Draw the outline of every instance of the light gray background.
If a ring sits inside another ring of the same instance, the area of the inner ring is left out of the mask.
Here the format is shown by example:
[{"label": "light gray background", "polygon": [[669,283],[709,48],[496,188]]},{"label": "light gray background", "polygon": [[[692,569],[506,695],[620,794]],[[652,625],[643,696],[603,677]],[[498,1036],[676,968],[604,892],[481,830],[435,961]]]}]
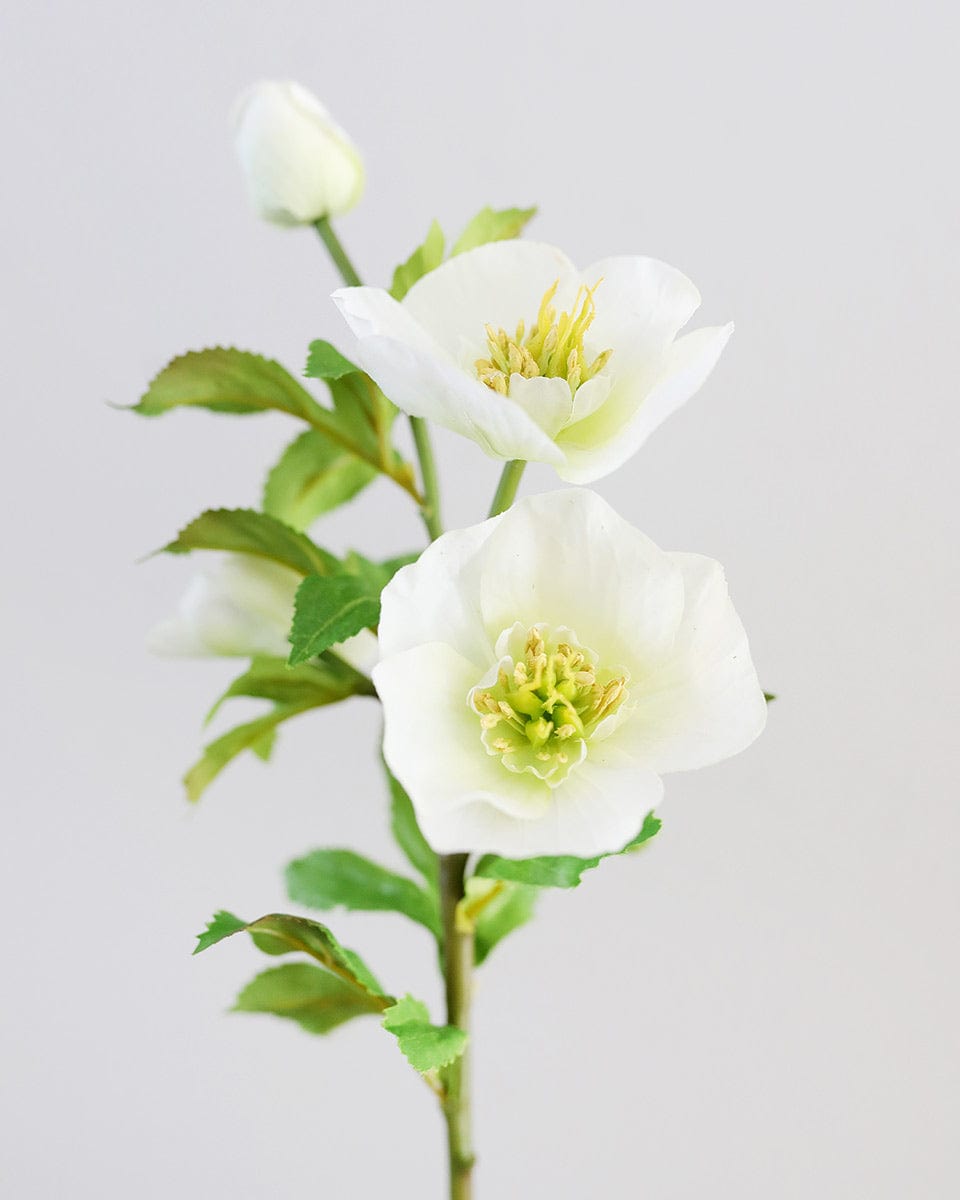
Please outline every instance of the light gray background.
[{"label": "light gray background", "polygon": [[[299,370],[310,338],[345,336],[326,296],[336,281],[313,236],[260,226],[246,209],[225,123],[234,94],[256,77],[297,77],[323,96],[366,153],[368,193],[340,229],[369,280],[383,282],[436,216],[454,233],[481,204],[541,203],[534,232],[584,263],[613,252],[654,254],[687,270],[706,297],[698,322],[737,321],[737,332],[708,387],[599,490],[665,548],[703,551],[724,561],[765,685],[780,693],[763,740],[736,761],[668,781],[662,837],[641,859],[608,863],[575,893],[547,897],[538,923],[498,950],[478,985],[476,1034],[480,1195],[487,1197],[943,1198],[957,1195],[956,557],[957,303],[956,29],[946,4],[557,4],[59,3],[8,8],[2,84],[5,331],[4,774],[3,1194],[18,1198],[441,1196],[442,1132],[431,1098],[375,1025],[359,1022],[323,1042],[270,1019],[222,1014],[263,960],[240,941],[191,961],[192,936],[219,905],[251,917],[284,905],[280,867],[315,844],[354,844],[395,863],[373,758],[377,713],[358,701],[286,729],[273,768],[240,761],[189,811],[177,780],[201,744],[200,718],[232,668],[150,660],[143,633],[175,603],[191,564],[135,561],[205,506],[255,503],[262,471],[292,431],[281,418],[230,422],[189,412],[151,423],[116,412],[175,351],[219,343],[261,349]],[[389,915],[334,920],[391,985],[437,998],[426,938]],[[388,552],[417,544],[419,524],[385,484],[329,520],[328,544]],[[440,437],[448,522],[470,523],[484,511],[497,471],[470,443]],[[549,471],[531,470],[527,489],[553,487]]]}]

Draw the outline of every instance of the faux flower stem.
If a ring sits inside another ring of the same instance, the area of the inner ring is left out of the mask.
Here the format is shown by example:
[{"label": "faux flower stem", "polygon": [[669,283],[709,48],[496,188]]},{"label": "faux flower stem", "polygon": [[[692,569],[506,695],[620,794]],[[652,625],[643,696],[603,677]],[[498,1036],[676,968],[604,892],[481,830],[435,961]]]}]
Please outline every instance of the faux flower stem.
[{"label": "faux flower stem", "polygon": [[313,224],[332,259],[344,282],[347,286],[354,287],[361,286],[361,281],[357,272],[332,226],[328,217],[322,217]]},{"label": "faux flower stem", "polygon": [[421,515],[431,541],[439,537],[443,531],[440,515],[439,485],[429,431],[426,422],[423,418],[410,416],[409,420],[420,465],[423,491],[423,501],[421,505]]},{"label": "faux flower stem", "polygon": [[[438,481],[429,431],[424,419],[411,416],[409,420],[417,453],[423,486],[423,500],[420,506],[422,519],[431,541],[435,540],[442,532],[440,514]],[[349,288],[362,286],[361,279],[327,217],[322,217],[314,223],[316,229],[344,282]]]},{"label": "faux flower stem", "polygon": [[[474,934],[457,923],[457,908],[465,893],[465,876],[468,854],[441,855],[439,868],[443,934],[447,1022],[468,1032],[474,955]],[[461,1057],[444,1071],[443,1110],[447,1125],[449,1158],[450,1200],[472,1200],[472,1171],[474,1160],[471,1131],[470,1078],[470,1050],[469,1045]]]},{"label": "faux flower stem", "polygon": [[491,517],[498,515],[506,510],[514,501],[522,475],[526,466],[526,462],[522,460],[511,460],[505,464],[491,507],[489,515]]}]

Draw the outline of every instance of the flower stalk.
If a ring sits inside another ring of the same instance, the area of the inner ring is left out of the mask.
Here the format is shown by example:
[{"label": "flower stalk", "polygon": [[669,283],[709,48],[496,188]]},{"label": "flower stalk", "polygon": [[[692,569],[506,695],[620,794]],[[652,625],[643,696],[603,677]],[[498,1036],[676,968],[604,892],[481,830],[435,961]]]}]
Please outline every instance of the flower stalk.
[{"label": "flower stalk", "polygon": [[[457,919],[457,910],[465,894],[465,876],[468,854],[441,855],[439,868],[443,934],[445,988],[448,1023],[468,1032],[474,955],[474,936],[471,928]],[[472,1172],[475,1159],[472,1146],[470,1080],[470,1045],[463,1054],[444,1071],[443,1109],[447,1127],[450,1200],[472,1200]]]},{"label": "flower stalk", "polygon": [[512,460],[505,463],[491,506],[489,516],[494,517],[505,511],[514,502],[518,487],[526,466],[526,462],[522,460]]},{"label": "flower stalk", "polygon": [[[440,516],[438,479],[429,431],[425,421],[421,418],[410,416],[409,420],[418,459],[423,487],[420,508],[421,516],[431,542],[443,532]],[[323,216],[313,224],[345,284],[349,287],[362,287],[360,277],[328,218]]]}]

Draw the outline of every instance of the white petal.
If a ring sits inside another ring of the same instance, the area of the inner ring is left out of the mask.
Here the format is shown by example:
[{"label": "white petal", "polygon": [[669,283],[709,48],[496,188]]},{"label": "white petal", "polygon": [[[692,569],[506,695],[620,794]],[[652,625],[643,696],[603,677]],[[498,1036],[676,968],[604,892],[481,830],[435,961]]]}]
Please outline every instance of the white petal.
[{"label": "white petal", "polygon": [[491,533],[482,554],[481,602],[484,624],[494,639],[517,620],[528,627],[540,622],[572,628],[582,645],[594,650],[605,668],[624,667],[632,674],[658,660],[669,650],[683,611],[682,576],[667,554],[623,519],[601,497],[588,490],[568,489],[523,499],[509,510]]},{"label": "white petal", "polygon": [[468,528],[450,531],[431,544],[416,562],[401,568],[383,591],[379,636],[381,656],[384,660],[423,643],[445,642],[484,672],[495,659],[492,641],[482,621],[479,600],[480,551],[502,517],[498,517]]},{"label": "white petal", "polygon": [[595,294],[596,315],[590,330],[590,341],[598,353],[609,347],[615,351],[610,364],[615,373],[625,360],[631,364],[652,354],[659,356],[700,305],[700,294],[691,281],[678,270],[656,259],[638,256],[619,256],[600,260],[581,272],[582,281],[590,287],[603,279]]},{"label": "white petal", "polygon": [[611,375],[605,372],[587,381],[578,388],[573,399],[573,406],[569,423],[573,424],[583,420],[601,407],[605,402],[611,390],[612,380]]},{"label": "white petal", "polygon": [[702,767],[734,755],[751,744],[761,732],[766,720],[766,704],[750,655],[746,634],[730,600],[722,567],[714,560],[698,555],[674,553],[669,556],[683,574],[685,595],[684,611],[671,658],[652,670],[630,694],[635,707],[630,719],[611,737],[611,743],[632,753],[636,760],[661,773]]},{"label": "white petal", "polygon": [[512,374],[509,385],[509,400],[517,405],[532,418],[541,430],[551,439],[569,422],[573,408],[573,399],[568,382],[561,378],[525,378],[518,374]]},{"label": "white petal", "polygon": [[361,364],[399,408],[411,415],[427,418],[475,441],[494,458],[561,463],[563,456],[552,441],[516,402],[497,393],[460,368],[401,305],[380,289],[368,288],[339,289],[332,296],[358,339],[357,356]]},{"label": "white petal", "polygon": [[550,802],[550,789],[538,778],[507,771],[498,756],[489,755],[481,740],[480,717],[467,705],[470,692],[481,676],[476,665],[443,643],[430,643],[384,659],[374,668],[373,679],[384,708],[384,755],[389,766],[409,794],[423,830],[429,841],[431,823],[437,816],[480,798],[516,819],[524,822],[541,815]]},{"label": "white petal", "polygon": [[418,281],[404,298],[403,305],[450,355],[462,362],[461,356],[469,355],[469,366],[475,358],[485,356],[487,323],[513,334],[520,319],[530,328],[536,317],[544,292],[559,280],[556,303],[560,310],[573,300],[579,281],[577,269],[559,249],[546,244],[520,240],[507,240],[483,246],[454,257]]},{"label": "white petal", "polygon": [[589,417],[562,430],[556,439],[567,461],[556,469],[561,478],[573,483],[588,483],[609,474],[630,458],[656,428],[699,389],[712,370],[733,330],[733,324],[722,327],[706,327],[686,335],[668,347],[655,374],[647,365],[634,376],[616,380],[609,397],[603,405]]},{"label": "white petal", "polygon": [[451,853],[468,849],[514,857],[569,854],[584,857],[619,851],[639,830],[647,812],[656,807],[662,796],[662,782],[654,772],[640,768],[609,770],[586,761],[551,793],[551,803],[537,820],[518,820],[482,800],[474,800],[460,807],[432,814],[423,833],[440,853]]},{"label": "white petal", "polygon": [[287,638],[299,576],[288,568],[246,555],[223,554],[191,581],[178,606],[175,616],[160,623],[147,638],[153,652],[165,655],[247,657],[262,655],[286,657],[290,651]]}]

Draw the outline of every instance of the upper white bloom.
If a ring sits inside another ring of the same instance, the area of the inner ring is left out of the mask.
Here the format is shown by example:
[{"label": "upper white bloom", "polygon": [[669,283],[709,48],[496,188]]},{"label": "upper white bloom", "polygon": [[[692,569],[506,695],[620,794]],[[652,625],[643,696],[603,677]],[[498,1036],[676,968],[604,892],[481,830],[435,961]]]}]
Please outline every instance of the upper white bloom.
[{"label": "upper white bloom", "polygon": [[[185,657],[245,657],[272,656],[286,659],[290,651],[288,635],[293,615],[295,594],[303,577],[280,564],[243,554],[224,553],[210,556],[211,561],[190,581],[174,615],[159,622],[148,634],[148,647],[157,655]],[[368,671],[378,656],[376,636],[365,630],[336,647],[337,653],[358,670]]]},{"label": "upper white bloom", "polygon": [[440,537],[415,563],[400,570],[383,592],[379,631],[381,660],[372,673],[385,713],[384,757],[410,795],[425,837],[440,852],[481,851],[517,856],[566,853],[585,856],[618,850],[639,830],[644,816],[662,797],[661,773],[704,766],[735,754],[755,740],[766,722],[766,704],[719,563],[699,555],[663,552],[591,491],[572,489],[526,498],[498,518]]},{"label": "upper white bloom", "polygon": [[369,287],[340,289],[333,297],[359,341],[359,361],[396,404],[407,413],[427,418],[475,440],[493,458],[550,462],[563,479],[581,484],[600,478],[624,463],[666,417],[693,395],[712,370],[733,326],[702,328],[677,339],[676,335],[701,303],[698,291],[682,273],[662,263],[646,257],[608,257],[579,272],[561,251],[549,245],[513,240],[486,245],[455,257],[418,281],[399,304],[384,290]]},{"label": "upper white bloom", "polygon": [[295,82],[265,81],[252,86],[238,99],[233,115],[236,147],[252,205],[261,218],[286,226],[312,223],[324,216],[338,216],[355,206],[363,192],[364,170],[360,155],[345,131],[334,122],[324,107],[310,91]]}]

